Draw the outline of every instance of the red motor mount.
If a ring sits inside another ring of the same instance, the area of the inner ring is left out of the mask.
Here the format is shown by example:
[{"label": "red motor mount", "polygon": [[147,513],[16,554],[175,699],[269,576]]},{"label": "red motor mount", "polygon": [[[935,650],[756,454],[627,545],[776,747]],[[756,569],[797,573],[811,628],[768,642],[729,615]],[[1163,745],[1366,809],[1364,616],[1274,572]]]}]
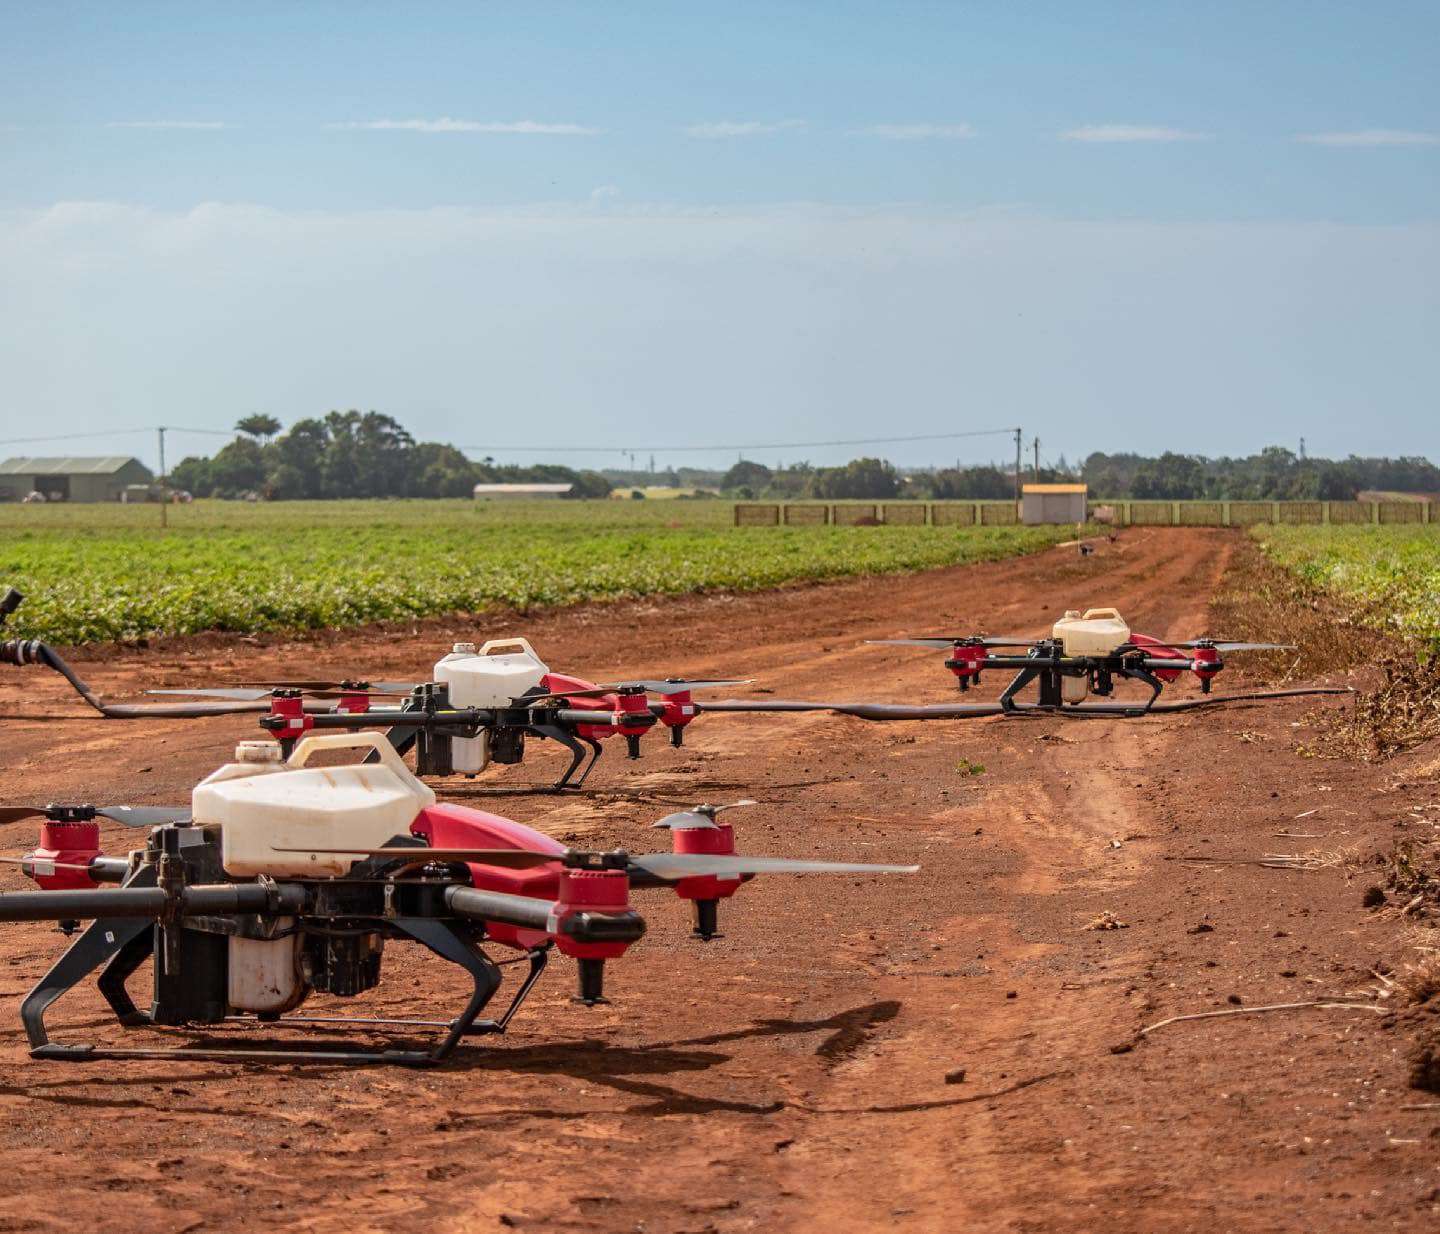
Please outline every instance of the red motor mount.
[{"label": "red motor mount", "polygon": [[20,870],[45,890],[90,890],[100,885],[88,872],[89,863],[101,855],[98,823],[92,819],[47,819],[42,825],[38,847],[23,858]]},{"label": "red motor mount", "polygon": [[980,675],[987,659],[987,649],[980,640],[967,639],[955,641],[951,656],[945,660],[945,666],[955,674],[960,690],[967,691],[973,678],[975,684],[979,684]]},{"label": "red motor mount", "polygon": [[[681,879],[674,884],[676,893],[681,897],[693,901],[695,905],[695,922],[693,933],[707,942],[718,934],[718,902],[735,894],[741,884],[750,880],[751,875],[718,876],[705,875]],[[733,825],[717,823],[712,827],[678,828],[672,829],[672,846],[675,853],[729,856],[736,853]]]},{"label": "red motor mount", "polygon": [[358,692],[342,693],[335,709],[337,713],[346,714],[364,714],[370,710],[370,698],[364,691]]},{"label": "red motor mount", "polygon": [[276,722],[265,726],[278,741],[294,742],[301,738],[314,727],[314,719],[304,711],[304,699],[300,691],[277,690],[272,694],[270,718]]},{"label": "red motor mount", "polygon": [[1223,661],[1217,648],[1203,645],[1192,649],[1191,654],[1194,661],[1194,672],[1199,680],[1202,692],[1209,694],[1211,687],[1211,682],[1223,667]]},{"label": "red motor mount", "polygon": [[683,729],[694,720],[696,713],[691,691],[686,690],[663,696],[660,722],[670,730],[671,745],[678,748],[683,745]]}]

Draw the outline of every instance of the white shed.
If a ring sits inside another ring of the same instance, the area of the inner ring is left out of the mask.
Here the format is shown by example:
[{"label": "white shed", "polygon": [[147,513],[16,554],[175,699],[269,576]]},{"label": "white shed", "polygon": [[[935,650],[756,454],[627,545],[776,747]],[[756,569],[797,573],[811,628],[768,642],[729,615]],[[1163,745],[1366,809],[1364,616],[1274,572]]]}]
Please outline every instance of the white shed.
[{"label": "white shed", "polygon": [[1022,522],[1027,525],[1042,524],[1077,524],[1086,522],[1088,499],[1088,486],[1084,484],[1025,484],[1022,490]]},{"label": "white shed", "polygon": [[504,499],[556,499],[568,496],[574,487],[572,483],[479,483],[474,486],[473,497],[477,500]]}]

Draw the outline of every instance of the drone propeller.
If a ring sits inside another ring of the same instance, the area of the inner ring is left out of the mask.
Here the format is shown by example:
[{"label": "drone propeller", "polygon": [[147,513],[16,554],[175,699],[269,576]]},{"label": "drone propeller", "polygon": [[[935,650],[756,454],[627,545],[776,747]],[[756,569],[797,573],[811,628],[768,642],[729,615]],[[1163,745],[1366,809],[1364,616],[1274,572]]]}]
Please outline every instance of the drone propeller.
[{"label": "drone propeller", "polygon": [[666,696],[699,690],[705,690],[740,686],[752,684],[755,679],[731,680],[670,678],[668,679],[640,679],[622,682],[612,683],[612,688],[639,687],[650,693]]},{"label": "drone propeller", "polygon": [[652,824],[653,828],[676,830],[714,829],[716,825],[714,819],[717,814],[729,809],[755,805],[759,803],[749,798],[719,805],[701,804],[688,811],[673,813]]},{"label": "drone propeller", "polygon": [[42,806],[0,806],[0,824],[17,821],[32,817],[43,817],[53,821],[85,821],[98,816],[133,827],[144,828],[188,821],[192,816],[191,807],[156,807],[121,805],[109,806],[73,805],[52,804]]},{"label": "drone propeller", "polygon": [[1178,649],[1211,649],[1222,653],[1238,651],[1266,651],[1297,650],[1296,646],[1291,644],[1231,642],[1200,639],[1182,642],[1162,642],[1164,647]]},{"label": "drone propeller", "polygon": [[578,698],[590,698],[603,697],[621,692],[638,693],[638,687],[633,689],[628,684],[624,686],[599,686],[556,691],[545,693],[516,696],[510,700],[513,706],[527,706],[559,700]]},{"label": "drone propeller", "polygon": [[275,848],[277,852],[298,854],[353,855],[372,857],[406,858],[428,862],[471,862],[505,868],[522,869],[531,868],[562,860],[564,855],[520,849],[495,849],[433,848],[416,845],[394,845],[375,848]]},{"label": "drone propeller", "polygon": [[630,864],[643,870],[654,877],[671,882],[698,876],[733,877],[766,873],[834,873],[838,874],[895,873],[915,873],[921,868],[917,865],[899,865],[821,861],[782,858],[693,854],[658,853],[630,857]]},{"label": "drone propeller", "polygon": [[979,645],[986,647],[1019,647],[1032,645],[1038,640],[1034,639],[967,636],[956,636],[952,637],[911,637],[891,639],[879,639],[865,640],[868,645],[893,645],[916,646],[939,649],[947,649],[957,644]]},{"label": "drone propeller", "polygon": [[[656,853],[626,857],[629,865],[667,882],[702,876],[733,877],[763,873],[914,873],[920,867],[803,860],[798,859],[694,854]],[[466,862],[520,869],[567,861],[577,855],[570,851],[558,854],[518,849],[432,849],[416,846],[386,846],[379,848],[332,849],[276,849],[280,852],[375,856],[449,862]]]},{"label": "drone propeller", "polygon": [[362,694],[368,696],[408,696],[413,688],[406,683],[394,682],[373,683],[356,681],[339,683],[321,682],[253,683],[244,686],[184,689],[174,688],[148,690],[148,694],[215,698],[248,702],[262,701],[271,698],[277,691],[286,690],[317,698],[338,698]]},{"label": "drone propeller", "polygon": [[237,682],[237,685],[269,689],[294,689],[304,691],[325,692],[330,691],[350,693],[367,691],[390,694],[410,694],[416,687],[417,683],[398,681],[372,681],[360,679],[304,679],[300,680],[258,680]]},{"label": "drone propeller", "polygon": [[88,872],[92,869],[90,864],[69,863],[57,862],[31,855],[22,857],[6,856],[0,856],[0,863],[25,866],[29,865],[36,868],[36,872],[50,872],[56,870],[68,870]]},{"label": "drone propeller", "polygon": [[510,701],[517,705],[526,705],[568,698],[601,697],[609,694],[646,692],[666,696],[698,690],[724,688],[752,684],[754,679],[738,680],[696,680],[673,678],[669,679],[641,679],[616,682],[591,687],[555,691],[548,693],[517,696]]}]

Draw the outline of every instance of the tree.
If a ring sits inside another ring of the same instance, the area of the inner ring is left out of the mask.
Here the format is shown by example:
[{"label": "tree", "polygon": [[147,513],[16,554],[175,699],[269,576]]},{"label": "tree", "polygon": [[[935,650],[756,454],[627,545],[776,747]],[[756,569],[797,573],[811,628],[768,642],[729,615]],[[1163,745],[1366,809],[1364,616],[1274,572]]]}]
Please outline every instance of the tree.
[{"label": "tree", "polygon": [[203,458],[187,457],[174,467],[166,478],[167,488],[186,491],[197,497],[207,497],[212,495],[214,488],[211,472],[211,460]]},{"label": "tree", "polygon": [[1135,474],[1131,489],[1134,496],[1143,499],[1177,500],[1194,499],[1203,495],[1205,479],[1203,466],[1197,458],[1166,451],[1159,459],[1146,462]]},{"label": "tree", "polygon": [[860,458],[840,467],[819,469],[814,474],[811,484],[811,496],[832,499],[847,499],[888,498],[896,496],[899,490],[899,479],[893,465],[888,462],[872,458]]},{"label": "tree", "polygon": [[283,425],[272,416],[261,412],[244,417],[236,423],[235,428],[239,432],[258,439],[265,444],[278,433]]},{"label": "tree", "polygon": [[770,468],[760,463],[742,459],[727,470],[721,481],[721,488],[727,490],[746,490],[749,496],[753,496],[764,490],[769,484],[773,473]]},{"label": "tree", "polygon": [[266,469],[261,444],[250,438],[242,437],[229,442],[210,460],[209,475],[215,496],[235,497],[254,491],[262,491],[266,486]]},{"label": "tree", "polygon": [[409,473],[405,489],[406,495],[417,497],[470,497],[478,480],[478,468],[461,451],[452,446],[437,443],[423,442],[410,449],[408,463]]},{"label": "tree", "polygon": [[322,468],[328,440],[328,431],[323,421],[309,418],[295,423],[287,433],[267,448],[271,470],[270,487],[278,499],[314,499],[324,495]]}]

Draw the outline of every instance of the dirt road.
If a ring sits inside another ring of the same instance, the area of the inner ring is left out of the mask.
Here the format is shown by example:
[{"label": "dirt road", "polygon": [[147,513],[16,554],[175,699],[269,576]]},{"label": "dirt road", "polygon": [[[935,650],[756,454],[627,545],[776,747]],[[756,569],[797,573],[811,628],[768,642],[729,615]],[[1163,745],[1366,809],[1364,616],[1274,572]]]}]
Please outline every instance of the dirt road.
[{"label": "dirt road", "polygon": [[[1132,722],[1031,719],[880,725],[823,715],[701,718],[682,751],[648,740],[644,761],[628,763],[612,745],[585,797],[487,796],[495,786],[543,782],[561,766],[558,750],[535,746],[524,765],[438,786],[441,796],[510,814],[568,840],[652,848],[650,821],[676,805],[750,794],[763,802],[737,819],[742,849],[784,855],[920,862],[913,878],[756,880],[723,909],[724,937],[706,945],[689,939],[686,905],[666,893],[645,893],[649,936],[609,972],[610,1007],[571,1005],[573,971],[560,963],[505,1038],[483,1041],[437,1071],[132,1063],[80,1066],[29,1061],[14,1010],[64,940],[40,926],[0,926],[2,1230],[110,1230],[213,1231],[274,1227],[311,1231],[639,1230],[1338,1231],[1440,1224],[1440,1111],[1406,1086],[1402,1040],[1374,1010],[1305,1010],[1174,1023],[1135,1043],[1139,1028],[1176,1014],[1367,994],[1396,926],[1359,907],[1367,876],[1349,863],[1311,871],[1186,864],[1179,856],[1244,857],[1279,851],[1373,851],[1432,789],[1407,786],[1404,761],[1379,769],[1305,758],[1306,716],[1335,703],[1302,700]],[[954,693],[938,654],[862,646],[863,638],[979,627],[998,633],[1039,634],[1064,608],[1113,603],[1141,630],[1172,638],[1208,628],[1207,607],[1237,545],[1227,532],[1131,532],[1086,560],[1064,548],[1020,561],[735,598],[703,597],[292,643],[214,639],[81,660],[80,670],[111,695],[205,678],[337,670],[420,677],[450,640],[526,632],[552,667],[594,676],[679,673],[755,676],[778,696],[943,701]],[[140,726],[88,718],[65,723],[7,722],[0,733],[0,800],[177,800],[256,728],[246,718]],[[448,1015],[462,993],[460,973],[395,944],[379,989],[341,1012]],[[58,1038],[165,1040],[108,1023],[97,995],[84,990],[54,1009]],[[13,670],[0,677],[0,707],[38,712],[67,698],[57,678]],[[4,827],[4,852],[25,851],[35,827]],[[1107,913],[1124,928],[1086,929]]]}]

